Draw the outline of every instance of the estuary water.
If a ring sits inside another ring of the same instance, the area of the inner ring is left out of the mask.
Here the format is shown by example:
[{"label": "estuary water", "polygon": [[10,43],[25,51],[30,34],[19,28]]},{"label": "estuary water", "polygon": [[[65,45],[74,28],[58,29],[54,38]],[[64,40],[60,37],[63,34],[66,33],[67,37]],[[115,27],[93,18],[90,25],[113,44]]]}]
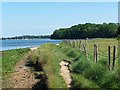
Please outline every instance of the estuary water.
[{"label": "estuary water", "polygon": [[62,42],[62,40],[58,40],[44,39],[34,39],[32,40],[0,40],[0,45],[1,43],[0,47],[0,51],[5,50],[16,49],[21,48],[25,48],[36,47],[46,43],[50,43],[57,44],[61,42]]}]

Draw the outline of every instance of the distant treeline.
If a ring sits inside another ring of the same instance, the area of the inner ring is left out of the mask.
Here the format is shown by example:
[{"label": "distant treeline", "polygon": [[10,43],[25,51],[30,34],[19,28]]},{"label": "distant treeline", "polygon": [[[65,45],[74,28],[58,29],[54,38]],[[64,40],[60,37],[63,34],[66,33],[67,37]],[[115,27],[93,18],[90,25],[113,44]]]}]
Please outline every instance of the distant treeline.
[{"label": "distant treeline", "polygon": [[2,40],[11,39],[37,39],[46,38],[50,38],[50,35],[42,35],[38,36],[30,35],[25,35],[23,36],[19,36],[11,37],[1,38]]},{"label": "distant treeline", "polygon": [[51,36],[51,39],[76,39],[91,38],[108,38],[117,37],[118,35],[118,33],[120,33],[118,30],[118,23],[110,23],[106,24],[108,23],[98,24],[87,23],[85,24],[81,24],[75,25],[69,28],[61,28],[57,30],[55,30]]},{"label": "distant treeline", "polygon": [[120,35],[120,25],[119,23],[118,31],[118,35]]}]

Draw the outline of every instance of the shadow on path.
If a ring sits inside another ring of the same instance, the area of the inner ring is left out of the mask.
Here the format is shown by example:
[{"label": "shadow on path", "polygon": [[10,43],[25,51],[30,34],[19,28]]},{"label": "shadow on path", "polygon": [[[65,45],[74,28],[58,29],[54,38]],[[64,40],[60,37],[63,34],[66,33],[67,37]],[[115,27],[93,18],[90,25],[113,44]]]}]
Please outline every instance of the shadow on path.
[{"label": "shadow on path", "polygon": [[35,75],[35,79],[38,79],[38,82],[34,85],[32,86],[32,90],[40,90],[41,89],[48,90],[47,79],[47,77],[44,71],[43,70],[43,69],[39,61],[37,60],[34,64],[32,61],[28,61],[26,64],[27,67],[29,67],[33,68],[33,71]]}]

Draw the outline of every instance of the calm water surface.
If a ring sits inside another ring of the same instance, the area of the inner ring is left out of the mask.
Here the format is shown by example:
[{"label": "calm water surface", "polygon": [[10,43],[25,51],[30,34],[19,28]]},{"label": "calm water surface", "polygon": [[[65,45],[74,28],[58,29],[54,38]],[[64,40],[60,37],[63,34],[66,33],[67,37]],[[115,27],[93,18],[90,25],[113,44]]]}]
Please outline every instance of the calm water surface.
[{"label": "calm water surface", "polygon": [[46,43],[52,43],[57,44],[61,42],[62,42],[62,40],[58,40],[44,39],[38,39],[36,40],[0,40],[0,41],[2,44],[0,47],[0,51],[5,50],[13,49],[22,48],[34,47],[39,46]]}]

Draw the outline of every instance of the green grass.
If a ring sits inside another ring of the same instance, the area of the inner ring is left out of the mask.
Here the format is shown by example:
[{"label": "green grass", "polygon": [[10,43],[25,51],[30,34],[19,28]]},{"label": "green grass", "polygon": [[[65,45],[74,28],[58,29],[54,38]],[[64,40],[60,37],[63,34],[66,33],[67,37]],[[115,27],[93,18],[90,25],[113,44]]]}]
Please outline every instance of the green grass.
[{"label": "green grass", "polygon": [[[116,60],[116,66],[115,70],[113,70],[109,71],[108,69],[108,65],[107,46],[110,45],[117,45],[118,42],[117,39],[91,39],[93,40],[88,40],[88,46],[87,44],[88,50],[88,58],[86,61],[85,55],[83,51],[80,51],[76,48],[72,49],[74,48],[72,46],[65,44],[68,46],[65,46],[64,42],[63,44],[60,44],[70,49],[66,50],[64,47],[65,50],[64,53],[70,52],[69,51],[73,53],[74,51],[74,54],[72,54],[77,56],[73,57],[72,61],[73,61],[71,65],[71,71],[72,71],[71,73],[73,74],[73,78],[74,82],[73,83],[73,87],[74,87],[78,88],[82,86],[83,87],[90,88],[94,88],[94,86],[92,87],[93,86],[89,84],[89,81],[91,82],[96,84],[98,87],[103,88],[120,88],[120,82],[118,82],[119,78],[119,74],[116,72],[120,70],[117,68],[118,62],[118,57]],[[94,62],[93,55],[93,46],[95,42],[98,46],[99,50],[98,57],[99,55],[98,59],[98,62],[96,63]],[[87,80],[88,80],[88,82],[85,82],[84,83],[83,78]],[[82,44],[83,43],[86,41],[82,40]],[[113,52],[110,53],[113,54]],[[82,76],[83,77],[82,78],[80,77]],[[70,57],[69,54],[68,56]],[[82,80],[80,80],[81,78],[82,79]],[[77,50],[73,50],[75,49]],[[113,72],[115,73],[112,73]]]},{"label": "green grass", "polygon": [[13,66],[23,57],[24,57],[25,54],[29,52],[28,51],[31,49],[16,49],[14,50],[10,50],[2,51],[2,69],[3,73],[6,73],[14,71],[13,70]]},{"label": "green grass", "polygon": [[64,59],[68,59],[68,57],[63,54],[60,49],[59,47],[54,44],[46,44],[40,47],[35,51],[34,52],[31,57],[31,58],[33,62],[37,60],[39,60],[39,62],[40,62],[42,66],[44,71],[46,74],[48,78],[47,82],[48,86],[48,88],[67,88],[67,85],[66,85],[64,80],[62,76],[60,74],[60,64],[59,66],[60,61],[62,61]]},{"label": "green grass", "polygon": [[74,74],[76,73],[72,74],[73,80],[73,88],[99,88],[99,86],[95,83],[87,79],[83,76],[79,74]]},{"label": "green grass", "polygon": [[29,51],[31,50],[27,48],[23,49],[19,49],[9,50],[1,51],[2,55],[1,59],[2,57],[2,77],[4,86],[7,87],[5,86],[9,86],[4,84],[7,84],[8,80],[9,77],[10,79],[10,73],[14,72],[14,67],[16,63],[25,57],[25,56],[28,52]]}]

